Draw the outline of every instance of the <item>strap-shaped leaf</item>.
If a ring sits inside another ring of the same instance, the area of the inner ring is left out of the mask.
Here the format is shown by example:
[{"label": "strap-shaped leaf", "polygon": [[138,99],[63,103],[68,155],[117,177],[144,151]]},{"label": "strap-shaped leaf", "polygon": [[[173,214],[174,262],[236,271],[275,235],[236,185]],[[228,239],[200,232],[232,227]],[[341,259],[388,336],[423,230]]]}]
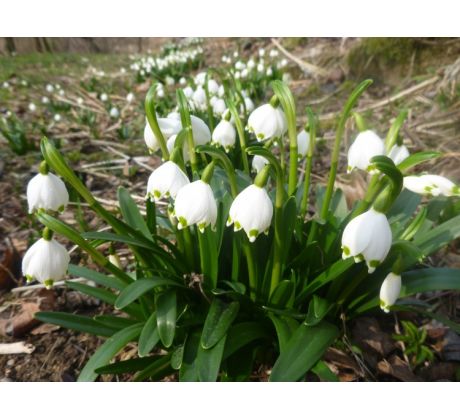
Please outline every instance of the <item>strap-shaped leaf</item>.
[{"label": "strap-shaped leaf", "polygon": [[126,360],[106,365],[96,369],[95,372],[98,374],[121,374],[141,371],[152,364],[153,362],[157,361],[160,356],[152,356],[150,357],[141,358]]},{"label": "strap-shaped leaf", "polygon": [[442,156],[442,153],[434,151],[427,151],[423,152],[419,152],[412,154],[399,164],[398,168],[401,172],[406,173],[408,169],[412,168],[412,167],[432,159],[438,158],[438,157]]},{"label": "strap-shaped leaf", "polygon": [[138,323],[138,321],[130,318],[117,316],[107,315],[98,315],[93,318],[96,322],[114,329],[119,330]]},{"label": "strap-shaped leaf", "polygon": [[205,349],[210,349],[220,341],[224,337],[237,315],[239,308],[239,302],[233,302],[228,304],[216,298],[214,298],[211,304],[203,329],[201,340],[201,346]]},{"label": "strap-shaped leaf", "polygon": [[66,286],[72,289],[93,297],[111,305],[114,305],[116,298],[115,294],[107,290],[101,288],[90,286],[86,284],[74,282],[70,282],[66,281]]},{"label": "strap-shaped leaf", "polygon": [[127,284],[122,280],[116,277],[112,276],[108,276],[85,267],[79,266],[73,264],[69,264],[68,273],[78,277],[82,277],[86,279],[91,280],[102,286],[119,290],[121,290],[125,288]]},{"label": "strap-shaped leaf", "polygon": [[223,358],[224,360],[232,355],[240,349],[253,341],[269,337],[269,333],[264,326],[257,322],[243,322],[231,326],[228,331],[227,336]]},{"label": "strap-shaped leaf", "polygon": [[311,327],[301,324],[295,332],[287,344],[286,348],[276,361],[270,376],[270,381],[279,381],[283,382],[290,381],[296,381],[302,378],[320,359],[326,350],[334,341],[340,332],[337,327],[323,320],[321,323],[315,326]]},{"label": "strap-shaped leaf", "polygon": [[155,361],[149,366],[137,374],[134,378],[135,382],[143,381],[149,378],[151,381],[155,381],[165,377],[173,372],[170,362],[170,354],[162,356]]},{"label": "strap-shaped leaf", "polygon": [[166,348],[170,347],[174,339],[176,326],[177,312],[177,304],[176,291],[170,290],[156,296],[157,318],[157,324],[159,336],[161,341]]},{"label": "strap-shaped leaf", "polygon": [[153,313],[149,318],[145,324],[142,330],[139,338],[138,347],[138,353],[140,357],[143,357],[150,353],[155,346],[156,346],[160,339],[157,326],[157,322],[156,313]]},{"label": "strap-shaped leaf", "polygon": [[218,343],[211,348],[205,349],[201,346],[199,347],[198,352],[197,359],[198,377],[201,382],[214,382],[217,380],[223,356],[226,338],[225,334],[218,342]]},{"label": "strap-shaped leaf", "polygon": [[144,324],[140,323],[124,329],[118,332],[111,337],[107,339],[105,343],[101,346],[98,349],[89,360],[81,372],[78,378],[78,382],[83,382],[94,381],[98,375],[95,370],[109,363],[109,362],[124,346],[138,337]]},{"label": "strap-shaped leaf", "polygon": [[293,298],[295,291],[295,287],[294,283],[290,280],[282,280],[277,286],[270,297],[270,306],[274,308],[285,308],[289,306],[289,302],[293,303]]},{"label": "strap-shaped leaf", "polygon": [[73,330],[92,334],[100,336],[110,336],[117,332],[117,329],[100,323],[86,316],[79,315],[60,312],[38,312],[33,316],[37,319],[42,322],[56,325]]},{"label": "strap-shaped leaf", "polygon": [[117,193],[121,212],[126,223],[133,228],[141,232],[146,238],[151,239],[151,234],[145,221],[139,210],[137,205],[127,190],[123,187],[119,187]]},{"label": "strap-shaped leaf", "polygon": [[314,295],[312,300],[310,300],[307,316],[305,322],[306,325],[313,326],[318,324],[326,316],[328,312],[332,309],[333,305],[325,299],[322,298],[316,295]]},{"label": "strap-shaped leaf", "polygon": [[284,316],[280,316],[273,314],[268,314],[269,317],[273,323],[275,327],[278,339],[280,353],[284,353],[286,349],[287,344],[299,326],[299,322],[292,318]]},{"label": "strap-shaped leaf", "polygon": [[125,307],[154,288],[168,286],[180,287],[181,285],[174,281],[157,277],[153,277],[148,279],[140,279],[136,281],[128,286],[121,292],[116,300],[115,305],[116,309],[121,309]]},{"label": "strap-shaped leaf", "polygon": [[185,342],[183,356],[181,366],[179,372],[179,380],[182,382],[194,382],[198,380],[197,364],[197,360],[198,350],[200,346],[200,332],[196,331],[188,336]]}]

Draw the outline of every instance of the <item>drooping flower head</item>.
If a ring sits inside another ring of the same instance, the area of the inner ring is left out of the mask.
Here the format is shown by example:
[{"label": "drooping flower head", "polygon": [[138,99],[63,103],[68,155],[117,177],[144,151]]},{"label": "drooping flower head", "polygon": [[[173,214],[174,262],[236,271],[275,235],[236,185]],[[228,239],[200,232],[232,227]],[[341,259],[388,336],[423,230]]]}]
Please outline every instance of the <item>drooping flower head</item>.
[{"label": "drooping flower head", "polygon": [[409,190],[418,194],[436,196],[442,195],[450,197],[448,196],[460,195],[460,188],[447,178],[437,175],[425,174],[427,175],[413,176],[407,176],[403,178],[404,187]]},{"label": "drooping flower head", "polygon": [[153,171],[148,180],[147,192],[147,196],[156,201],[160,200],[164,197],[168,197],[171,196],[174,200],[178,192],[185,185],[189,184],[189,180],[185,173],[181,170],[177,164],[171,161],[166,161],[159,167]]},{"label": "drooping flower head", "polygon": [[348,161],[347,172],[351,172],[355,168],[371,172],[375,171],[371,163],[371,159],[376,156],[385,155],[385,146],[383,140],[374,132],[370,130],[367,130],[360,132],[351,146],[348,151]]},{"label": "drooping flower head", "polygon": [[386,277],[383,282],[380,289],[380,306],[383,311],[389,313],[389,307],[393,305],[399,297],[401,289],[401,275],[390,272]]}]

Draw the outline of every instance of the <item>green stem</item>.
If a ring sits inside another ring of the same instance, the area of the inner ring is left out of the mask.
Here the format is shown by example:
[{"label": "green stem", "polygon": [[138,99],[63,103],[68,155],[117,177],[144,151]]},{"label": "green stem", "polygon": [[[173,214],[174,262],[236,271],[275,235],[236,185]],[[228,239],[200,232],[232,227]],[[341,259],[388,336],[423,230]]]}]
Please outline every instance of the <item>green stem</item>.
[{"label": "green stem", "polygon": [[241,155],[243,166],[244,171],[249,175],[250,175],[249,163],[246,151],[247,146],[246,143],[245,131],[237,110],[233,101],[228,98],[227,101],[227,105],[234,119],[236,128],[238,133],[239,140],[241,151]]},{"label": "green stem", "polygon": [[397,117],[390,128],[386,137],[385,142],[386,151],[389,152],[391,149],[396,143],[398,138],[399,132],[406,118],[407,118],[408,112],[407,110],[402,110]]},{"label": "green stem", "polygon": [[182,89],[178,89],[176,93],[181,119],[182,126],[186,131],[189,151],[190,161],[193,173],[197,173],[198,169],[197,158],[195,150],[195,146],[191,121],[187,100],[184,93],[183,93]]},{"label": "green stem", "polygon": [[153,85],[147,93],[145,101],[145,110],[148,122],[155,136],[159,143],[162,154],[164,161],[169,160],[169,152],[167,148],[166,141],[159,127],[156,115],[155,104],[155,85]]},{"label": "green stem", "polygon": [[212,107],[210,101],[210,97],[208,84],[209,74],[206,74],[205,83],[204,88],[206,97],[207,109],[208,119],[211,133],[213,132],[214,128],[214,119]]},{"label": "green stem", "polygon": [[255,302],[257,298],[257,289],[258,291],[257,282],[257,268],[254,257],[253,253],[253,249],[247,238],[244,238],[242,246],[244,251],[247,263],[249,284],[250,290],[250,298]]},{"label": "green stem", "polygon": [[351,219],[359,215],[367,210],[375,198],[377,193],[380,191],[381,187],[380,178],[380,174],[374,174],[371,178],[365,195],[362,201],[358,205],[353,212],[351,216]]},{"label": "green stem", "polygon": [[191,270],[195,270],[195,269],[194,246],[191,234],[190,229],[189,227],[184,227],[186,228],[182,229],[185,254],[187,262]]},{"label": "green stem", "polygon": [[345,124],[353,107],[361,95],[372,82],[373,81],[368,79],[359,84],[355,90],[353,91],[344,107],[338,126],[331,159],[331,165],[329,177],[324,199],[320,215],[321,219],[326,220],[328,214],[329,208],[333,193],[339,159],[340,148],[341,142],[345,128]]},{"label": "green stem", "polygon": [[307,155],[304,184],[304,189],[300,209],[300,215],[302,220],[305,220],[307,209],[309,194],[311,178],[312,167],[313,159],[313,154],[316,141],[316,124],[315,117],[310,107],[307,107],[308,124],[309,128],[308,132],[310,137],[309,149]]}]

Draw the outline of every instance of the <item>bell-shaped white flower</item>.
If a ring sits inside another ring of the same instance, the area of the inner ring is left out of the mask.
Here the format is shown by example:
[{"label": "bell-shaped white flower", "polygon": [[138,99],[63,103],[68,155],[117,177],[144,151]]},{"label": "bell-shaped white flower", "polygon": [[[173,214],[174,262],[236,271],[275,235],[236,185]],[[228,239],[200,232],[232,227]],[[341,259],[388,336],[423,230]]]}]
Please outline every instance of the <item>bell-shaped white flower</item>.
[{"label": "bell-shaped white flower", "polygon": [[211,95],[215,95],[218,93],[219,87],[218,83],[213,79],[209,79],[208,82],[208,91]]},{"label": "bell-shaped white flower", "polygon": [[395,165],[399,164],[407,158],[410,154],[406,146],[403,145],[399,146],[395,144],[388,153],[388,157],[392,159]]},{"label": "bell-shaped white flower", "polygon": [[64,183],[60,178],[49,172],[45,174],[39,173],[30,180],[27,186],[27,197],[29,212],[30,214],[37,210],[42,209],[42,210],[63,211],[69,200],[69,195]]},{"label": "bell-shaped white flower", "polygon": [[248,128],[250,132],[253,132],[259,141],[263,141],[268,140],[274,137],[281,137],[287,130],[287,121],[284,113],[279,107],[275,107],[270,104],[265,104],[255,109],[250,115],[248,119]]},{"label": "bell-shaped white flower", "polygon": [[197,108],[201,110],[205,110],[207,106],[206,94],[204,89],[200,86],[199,85],[193,94],[192,99],[196,107]]},{"label": "bell-shaped white flower", "polygon": [[178,192],[185,185],[189,184],[189,180],[186,174],[181,170],[177,164],[171,161],[167,161],[153,171],[149,178],[147,188],[147,196],[156,201],[157,201],[165,197],[171,196],[174,200]]},{"label": "bell-shaped white flower", "polygon": [[366,130],[358,134],[358,135],[348,151],[348,166],[347,171],[350,172],[355,168],[371,172],[374,170],[370,161],[373,157],[380,155],[385,155],[385,146],[383,140],[374,132],[370,130]]},{"label": "bell-shaped white flower", "polygon": [[194,92],[192,88],[193,87],[187,86],[183,89],[183,92],[187,99],[191,99],[193,95]]},{"label": "bell-shaped white flower", "polygon": [[[168,138],[173,135],[178,133],[181,129],[181,125],[180,120],[173,118],[168,117],[166,118],[157,118],[157,120],[160,130],[165,138]],[[153,153],[159,149],[160,145],[158,140],[154,134],[148,122],[146,124],[144,131],[144,140],[151,153]]]},{"label": "bell-shaped white flower", "polygon": [[399,297],[401,289],[401,275],[390,272],[386,277],[383,282],[380,289],[380,306],[383,311],[387,313],[389,312],[389,307],[393,305]]},{"label": "bell-shaped white flower", "polygon": [[70,258],[66,248],[53,239],[48,240],[41,238],[28,249],[22,260],[22,272],[28,281],[37,280],[42,283],[48,288],[52,286],[54,282],[61,280],[65,275],[67,271]]},{"label": "bell-shaped white flower", "polygon": [[213,101],[212,106],[214,114],[221,116],[226,110],[227,108],[224,100],[220,98],[216,98],[216,99],[217,100]]},{"label": "bell-shaped white flower", "polygon": [[306,156],[308,152],[310,143],[310,136],[308,132],[304,129],[299,133],[297,137],[298,155],[299,158],[302,158]]},{"label": "bell-shaped white flower", "polygon": [[385,259],[391,247],[392,241],[392,232],[388,221],[386,215],[371,208],[370,210],[356,217],[349,222],[345,228],[342,237],[342,258],[354,257],[357,263],[365,259],[369,273],[374,272],[376,267]]},{"label": "bell-shaped white flower", "polygon": [[265,157],[259,155],[255,155],[252,161],[252,168],[255,172],[259,173],[269,162],[268,161]]},{"label": "bell-shaped white flower", "polygon": [[214,228],[217,217],[217,205],[211,188],[208,183],[201,180],[197,180],[181,188],[177,194],[174,206],[174,214],[178,221],[178,229],[182,229],[188,226],[196,224],[199,230],[203,233],[205,228],[209,225]]},{"label": "bell-shaped white flower", "polygon": [[232,123],[223,118],[217,125],[214,130],[212,134],[212,142],[215,144],[220,145],[224,148],[227,153],[230,149],[234,147],[236,140],[236,131]]},{"label": "bell-shaped white flower", "polygon": [[250,97],[245,97],[244,99],[246,110],[249,114],[250,113],[253,111],[255,107],[253,102]]},{"label": "bell-shaped white flower", "polygon": [[191,120],[192,128],[195,146],[207,144],[211,141],[211,133],[209,128],[205,122],[201,119],[193,115],[190,116]]},{"label": "bell-shaped white flower", "polygon": [[460,188],[447,178],[437,175],[425,174],[427,175],[415,176],[408,176],[403,178],[404,187],[409,190],[418,194],[437,196],[442,195],[447,196],[460,195]]},{"label": "bell-shaped white flower", "polygon": [[229,215],[227,222],[227,226],[234,224],[234,231],[244,229],[250,241],[254,242],[259,234],[268,230],[270,226],[273,214],[273,204],[268,195],[265,189],[254,184],[252,184],[239,193],[234,200],[230,208]]}]

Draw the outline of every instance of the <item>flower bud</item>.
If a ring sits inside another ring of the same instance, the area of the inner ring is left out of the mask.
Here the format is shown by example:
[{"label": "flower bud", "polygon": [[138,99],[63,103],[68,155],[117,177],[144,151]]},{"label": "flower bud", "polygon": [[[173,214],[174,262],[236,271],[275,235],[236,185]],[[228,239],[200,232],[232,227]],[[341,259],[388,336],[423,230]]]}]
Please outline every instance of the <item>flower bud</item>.
[{"label": "flower bud", "polygon": [[65,275],[67,271],[70,258],[68,252],[63,246],[53,239],[48,240],[41,238],[28,249],[22,260],[22,272],[28,281],[37,280],[42,283],[48,288],[52,286],[54,282],[61,280]]},{"label": "flower bud", "polygon": [[392,241],[392,233],[386,215],[371,208],[370,210],[356,217],[349,222],[345,228],[342,237],[342,258],[354,257],[357,263],[365,259],[369,273],[374,272],[376,267],[386,258],[391,247]]},{"label": "flower bud", "polygon": [[63,211],[69,200],[69,194],[63,181],[54,174],[48,172],[38,174],[30,180],[27,186],[27,197],[29,212],[30,214],[37,210],[42,210]]},{"label": "flower bud", "polygon": [[387,313],[389,312],[389,307],[393,305],[399,297],[401,289],[401,276],[392,272],[390,272],[386,277],[383,282],[380,289],[380,306],[383,311]]},{"label": "flower bud", "polygon": [[217,217],[217,205],[211,188],[208,183],[201,180],[197,180],[181,188],[177,194],[174,207],[174,212],[178,222],[178,229],[182,229],[189,226],[196,224],[202,234],[205,228],[209,225],[214,228]]},{"label": "flower bud", "polygon": [[157,201],[165,197],[171,196],[174,200],[178,192],[185,185],[189,184],[189,180],[186,174],[181,170],[177,164],[171,161],[166,161],[159,167],[153,171],[149,178],[147,188],[147,196],[156,201]]},{"label": "flower bud", "polygon": [[403,145],[399,146],[395,144],[388,153],[388,157],[392,159],[395,165],[398,165],[407,158],[410,154],[406,146]]},{"label": "flower bud", "polygon": [[254,242],[259,234],[268,230],[270,226],[273,214],[273,205],[265,189],[252,184],[239,193],[231,205],[227,222],[227,226],[234,224],[234,231],[244,230],[249,238],[250,242]]},{"label": "flower bud", "polygon": [[255,155],[252,161],[252,168],[254,171],[258,173],[269,163],[267,159],[262,156],[258,155]]},{"label": "flower bud", "polygon": [[234,147],[236,139],[236,131],[232,123],[226,120],[227,119],[222,119],[217,125],[214,130],[212,136],[212,140],[214,144],[220,145],[224,148],[227,153],[230,149]]},{"label": "flower bud", "polygon": [[287,121],[284,113],[279,107],[275,107],[270,104],[264,104],[253,111],[250,115],[248,121],[248,128],[250,132],[253,132],[259,141],[269,140],[274,137],[281,137],[287,130]]},{"label": "flower bud", "polygon": [[385,155],[385,148],[383,140],[374,132],[370,130],[365,130],[367,131],[360,132],[351,146],[348,151],[348,163],[347,172],[351,172],[355,168],[372,172],[375,170],[370,162],[373,157],[380,155]]}]

